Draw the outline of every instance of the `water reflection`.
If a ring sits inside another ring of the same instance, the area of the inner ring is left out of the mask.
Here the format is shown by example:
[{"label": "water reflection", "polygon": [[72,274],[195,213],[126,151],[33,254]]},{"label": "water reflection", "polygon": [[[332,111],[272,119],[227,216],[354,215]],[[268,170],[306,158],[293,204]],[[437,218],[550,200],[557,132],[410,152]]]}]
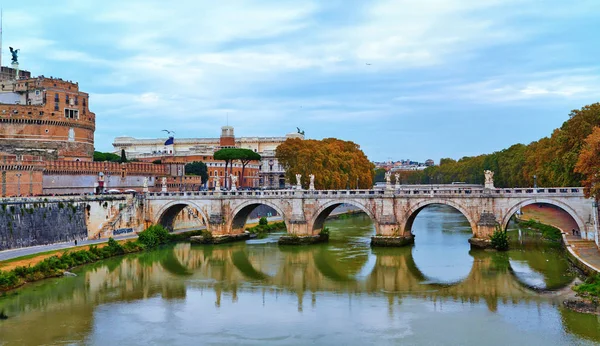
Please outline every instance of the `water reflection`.
[{"label": "water reflection", "polygon": [[[290,339],[301,325],[313,331],[313,337],[334,333],[335,339],[319,338],[319,342],[344,340],[349,330],[356,332],[356,339],[348,338],[349,344],[365,338],[389,336],[390,342],[413,337],[421,319],[439,321],[440,327],[449,323],[438,313],[443,312],[465,321],[463,327],[476,323],[492,332],[505,322],[514,329],[512,314],[558,326],[558,338],[567,344],[574,339],[569,333],[600,341],[599,333],[580,327],[581,323],[592,325],[591,319],[556,307],[560,303],[538,294],[531,286],[557,289],[569,285],[573,278],[568,272],[568,263],[558,250],[540,245],[516,248],[507,253],[469,251],[464,233],[452,215],[446,218],[448,226],[440,228],[423,210],[425,228],[419,229],[419,218],[415,221],[418,243],[415,247],[370,249],[368,239],[374,229],[367,218],[331,221],[332,237],[331,244],[307,247],[280,247],[268,241],[261,244],[236,244],[204,247],[181,244],[165,249],[108,260],[76,270],[78,277],[51,280],[28,286],[14,295],[0,299],[0,310],[4,310],[10,319],[0,322],[0,341],[10,344],[33,344],[82,342],[101,344],[114,342],[139,343],[147,338],[156,343],[163,337],[159,330],[178,330],[182,339],[162,339],[166,343],[187,343],[185,336],[201,332],[211,342],[235,343],[252,340],[257,343],[286,340],[290,343],[306,343],[313,339]],[[544,339],[541,326],[531,326],[529,330],[537,341]],[[254,324],[256,318],[266,323],[277,323],[279,332]],[[227,327],[229,319],[235,321],[245,332]],[[156,327],[156,332],[144,331],[144,325]],[[435,232],[459,239],[449,241]],[[359,316],[372,316],[371,322],[365,322]],[[439,244],[446,244],[444,251],[436,251]],[[109,328],[127,329],[117,334]],[[203,329],[208,323],[217,330]],[[204,327],[192,326],[202,320]],[[331,320],[323,321],[321,316],[330,316]],[[470,343],[466,340],[456,339],[458,343]],[[346,323],[338,326],[332,320]],[[365,332],[364,322],[371,328]],[[537,310],[538,317],[530,317]],[[356,329],[348,329],[354,322]],[[319,323],[327,325],[326,331]]]}]

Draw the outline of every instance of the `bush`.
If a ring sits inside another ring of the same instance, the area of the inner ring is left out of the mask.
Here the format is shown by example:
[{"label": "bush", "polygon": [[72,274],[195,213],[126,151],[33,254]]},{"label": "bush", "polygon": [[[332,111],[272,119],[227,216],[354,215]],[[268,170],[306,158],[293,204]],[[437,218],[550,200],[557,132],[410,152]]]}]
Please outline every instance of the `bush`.
[{"label": "bush", "polygon": [[600,274],[596,274],[596,275],[588,277],[585,282],[579,285],[574,286],[573,289],[580,295],[585,297],[596,298],[600,298]]},{"label": "bush", "polygon": [[111,255],[120,255],[125,253],[125,252],[122,246],[116,241],[111,237],[112,238],[109,238],[107,247],[104,247],[109,249]]},{"label": "bush", "polygon": [[268,219],[265,217],[261,217],[259,220],[259,225],[263,225],[264,226],[268,225]]},{"label": "bush", "polygon": [[496,229],[493,234],[493,235],[490,236],[491,242],[491,246],[495,249],[499,251],[504,251],[508,250],[509,246],[509,242],[507,232],[502,230],[501,229],[500,227],[496,227]]},{"label": "bush", "polygon": [[319,236],[323,237],[326,236],[328,237],[330,233],[330,231],[328,227],[325,227],[320,231]]},{"label": "bush", "polygon": [[138,235],[138,243],[142,245],[143,247],[148,249],[157,247],[157,246],[165,244],[170,241],[170,235],[168,231],[164,227],[160,225],[154,225],[149,227]]}]

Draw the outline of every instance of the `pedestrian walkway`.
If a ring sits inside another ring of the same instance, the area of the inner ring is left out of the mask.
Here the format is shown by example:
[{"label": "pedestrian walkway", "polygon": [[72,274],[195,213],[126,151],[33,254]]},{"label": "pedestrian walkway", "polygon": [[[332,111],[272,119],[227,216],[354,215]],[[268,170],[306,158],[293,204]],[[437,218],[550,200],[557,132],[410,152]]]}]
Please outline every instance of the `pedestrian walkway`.
[{"label": "pedestrian walkway", "polygon": [[594,241],[586,240],[582,239],[580,236],[571,234],[563,231],[563,239],[565,243],[565,246],[570,253],[581,261],[585,265],[596,272],[600,273],[600,252],[595,242]]}]

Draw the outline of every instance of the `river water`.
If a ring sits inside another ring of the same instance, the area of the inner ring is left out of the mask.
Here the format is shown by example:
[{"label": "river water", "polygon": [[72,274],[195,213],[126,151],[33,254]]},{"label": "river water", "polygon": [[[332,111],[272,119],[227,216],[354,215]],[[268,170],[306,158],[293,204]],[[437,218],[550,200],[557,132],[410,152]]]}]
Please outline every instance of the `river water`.
[{"label": "river water", "polygon": [[0,300],[0,308],[9,318],[0,322],[0,345],[76,344],[107,345],[202,345],[206,344],[295,345],[367,345],[371,344],[436,345],[590,345],[600,342],[600,322],[597,317],[565,310],[555,295],[538,293],[532,288],[558,290],[570,285],[575,276],[561,250],[526,238],[516,242],[508,253],[471,251],[467,240],[471,236],[468,224],[461,214],[448,207],[433,206],[421,211],[413,226],[417,241],[413,247],[386,249],[368,247],[370,238],[375,232],[369,218],[359,217],[328,221],[332,236],[328,244],[303,247],[280,247],[275,243],[277,236],[235,244],[214,246],[192,246],[184,243],[151,252],[107,260],[75,270],[77,277],[53,279],[29,285]]}]

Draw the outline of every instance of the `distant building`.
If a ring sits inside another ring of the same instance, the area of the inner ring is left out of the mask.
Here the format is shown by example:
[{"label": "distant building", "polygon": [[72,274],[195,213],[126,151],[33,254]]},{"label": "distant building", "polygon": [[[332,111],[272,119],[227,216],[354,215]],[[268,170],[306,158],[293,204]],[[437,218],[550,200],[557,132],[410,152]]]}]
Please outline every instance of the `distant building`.
[{"label": "distant building", "polygon": [[112,189],[141,191],[147,178],[149,191],[160,191],[159,178],[166,177],[169,190],[200,187],[197,177],[182,177],[177,174],[183,171],[183,166],[175,164],[159,165],[144,163],[127,163],[93,162],[95,121],[95,114],[89,110],[89,95],[79,90],[78,83],[55,78],[40,77],[32,77],[30,72],[19,69],[18,78],[16,68],[0,67],[0,197],[37,195],[46,194],[79,194],[100,193]]},{"label": "distant building", "polygon": [[232,169],[232,174],[238,176],[238,186],[251,187],[282,188],[286,186],[285,171],[275,158],[275,149],[288,138],[299,138],[304,139],[304,135],[297,133],[292,133],[282,137],[235,137],[233,126],[222,126],[221,131],[221,136],[217,138],[172,138],[138,139],[131,137],[116,137],[113,144],[115,154],[119,154],[123,148],[128,158],[151,162],[159,160],[164,163],[185,163],[197,161],[201,161],[206,164],[209,172],[209,181],[207,186],[212,189],[215,185],[215,180],[219,178],[221,186],[225,186],[225,179],[226,175],[224,162],[213,158],[214,153],[220,149],[233,147],[249,149],[261,155],[262,159],[260,162],[252,162],[245,167],[244,177],[241,177],[242,165],[235,162]]},{"label": "distant building", "polygon": [[435,165],[434,160],[430,159],[429,159],[425,161],[425,166],[430,167],[430,166],[434,166]]}]

